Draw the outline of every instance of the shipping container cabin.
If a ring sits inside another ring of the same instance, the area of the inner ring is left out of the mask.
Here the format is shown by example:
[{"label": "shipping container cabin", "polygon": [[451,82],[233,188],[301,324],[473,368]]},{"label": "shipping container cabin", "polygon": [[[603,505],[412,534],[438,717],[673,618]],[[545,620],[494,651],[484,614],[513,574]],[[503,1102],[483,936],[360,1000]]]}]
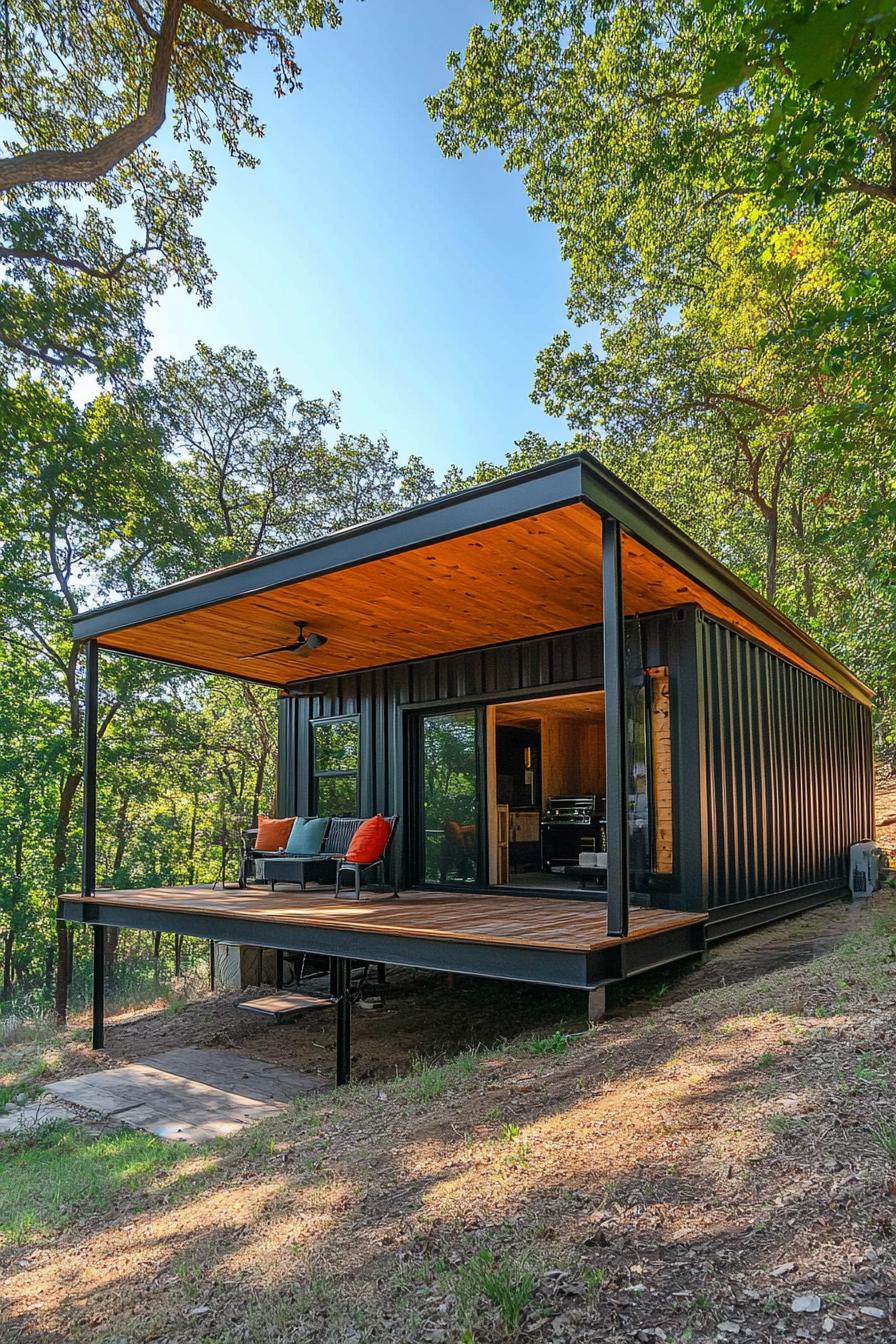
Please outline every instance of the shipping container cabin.
[{"label": "shipping container cabin", "polygon": [[[340,1045],[339,1077],[349,1077],[350,964],[373,961],[597,991],[606,983],[701,952],[709,941],[846,894],[849,846],[873,835],[871,693],[844,666],[589,455],[577,455],[80,616],[73,628],[87,650],[84,862],[82,891],[62,899],[59,917],[92,923],[99,970],[104,926],[142,927],[330,957]],[[279,693],[279,816],[400,815],[390,859],[399,898],[368,890],[357,904],[330,890],[171,888],[110,893],[97,887],[95,869],[96,724],[99,654],[146,657],[275,686]],[[313,651],[261,653],[292,642],[297,621],[325,638]],[[102,1037],[102,983],[95,975],[95,1040]]]}]

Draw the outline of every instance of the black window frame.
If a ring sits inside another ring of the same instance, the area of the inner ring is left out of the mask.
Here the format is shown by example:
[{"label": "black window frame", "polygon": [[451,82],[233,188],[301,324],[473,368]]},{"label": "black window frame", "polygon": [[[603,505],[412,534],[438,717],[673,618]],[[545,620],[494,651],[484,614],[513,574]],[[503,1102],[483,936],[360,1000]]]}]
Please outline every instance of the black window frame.
[{"label": "black window frame", "polygon": [[[323,779],[342,779],[355,778],[355,803],[353,812],[339,815],[360,816],[361,760],[361,715],[357,713],[352,714],[330,715],[311,719],[309,723],[309,775],[310,783],[309,798],[312,815],[321,815],[319,801],[319,781]],[[318,771],[316,767],[316,729],[334,724],[352,722],[356,726],[357,749],[357,761],[354,769],[323,770]]]},{"label": "black window frame", "polygon": [[[408,815],[416,818],[412,837],[411,866],[416,875],[414,886],[423,889],[463,891],[482,889],[488,869],[486,796],[487,792],[485,710],[489,701],[453,701],[413,707],[410,712],[413,725],[412,759],[413,769],[409,779]],[[473,713],[475,726],[475,767],[477,798],[475,877],[467,881],[455,880],[436,881],[426,877],[425,815],[423,790],[424,766],[424,725],[427,718],[469,712]]]}]

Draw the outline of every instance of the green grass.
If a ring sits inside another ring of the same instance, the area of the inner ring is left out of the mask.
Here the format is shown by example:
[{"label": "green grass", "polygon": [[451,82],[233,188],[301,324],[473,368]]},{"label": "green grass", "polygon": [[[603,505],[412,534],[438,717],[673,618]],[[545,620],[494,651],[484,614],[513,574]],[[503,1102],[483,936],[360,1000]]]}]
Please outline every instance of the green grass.
[{"label": "green grass", "polygon": [[777,1135],[789,1135],[799,1129],[802,1123],[802,1117],[784,1113],[780,1113],[769,1116],[765,1125],[770,1132]]},{"label": "green grass", "polygon": [[558,1030],[549,1036],[532,1038],[525,1043],[525,1048],[529,1053],[537,1055],[545,1055],[561,1053],[566,1050],[570,1042],[570,1034]]},{"label": "green grass", "polygon": [[886,1061],[880,1056],[872,1052],[865,1052],[860,1055],[854,1073],[856,1080],[883,1089],[887,1088],[889,1081],[889,1072],[886,1065]]},{"label": "green grass", "polygon": [[880,1120],[873,1128],[872,1133],[875,1142],[887,1157],[896,1161],[896,1122]]},{"label": "green grass", "polygon": [[145,1191],[154,1178],[167,1171],[180,1159],[196,1152],[186,1144],[163,1141],[135,1130],[120,1130],[96,1136],[66,1122],[49,1122],[19,1135],[0,1139],[0,1244],[18,1245],[54,1231],[74,1219],[108,1208],[121,1191]]},{"label": "green grass", "polygon": [[478,1050],[469,1049],[443,1063],[436,1063],[417,1058],[413,1061],[410,1073],[400,1081],[401,1090],[420,1103],[431,1102],[443,1094],[447,1088],[472,1076],[482,1055]]},{"label": "green grass", "polygon": [[527,1265],[510,1260],[498,1261],[490,1251],[482,1250],[460,1270],[458,1277],[458,1297],[468,1312],[472,1312],[483,1297],[497,1310],[503,1329],[509,1337],[518,1331],[523,1311],[535,1296],[536,1276]]}]

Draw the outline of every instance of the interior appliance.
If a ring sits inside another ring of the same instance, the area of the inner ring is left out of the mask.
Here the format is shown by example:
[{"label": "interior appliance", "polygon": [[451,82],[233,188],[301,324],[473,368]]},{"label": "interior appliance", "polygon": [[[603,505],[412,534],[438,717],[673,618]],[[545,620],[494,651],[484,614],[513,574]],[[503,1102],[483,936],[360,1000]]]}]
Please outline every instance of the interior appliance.
[{"label": "interior appliance", "polygon": [[606,831],[605,818],[598,813],[604,811],[604,800],[596,794],[572,796],[556,796],[549,799],[541,818],[542,869],[547,872],[562,873],[568,868],[578,865],[580,852],[587,849],[606,850]]}]

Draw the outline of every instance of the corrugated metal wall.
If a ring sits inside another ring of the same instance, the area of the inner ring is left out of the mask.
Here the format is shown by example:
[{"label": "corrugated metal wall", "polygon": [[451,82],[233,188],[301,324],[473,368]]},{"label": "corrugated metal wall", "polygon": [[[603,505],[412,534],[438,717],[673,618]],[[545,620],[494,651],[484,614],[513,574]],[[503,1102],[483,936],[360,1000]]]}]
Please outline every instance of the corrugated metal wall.
[{"label": "corrugated metal wall", "polygon": [[361,765],[360,800],[362,811],[401,811],[403,756],[400,707],[472,701],[510,691],[534,692],[563,685],[593,685],[601,679],[599,631],[584,631],[398,665],[374,671],[331,678],[309,685],[303,692],[281,703],[280,801],[283,814],[307,809],[309,745],[308,726],[313,719],[357,713],[361,718]]},{"label": "corrugated metal wall", "polygon": [[[506,695],[592,688],[602,683],[601,628],[591,627],[583,630],[388,667],[380,670],[331,678],[307,685],[301,693],[280,701],[279,809],[282,816],[309,810],[310,722],[315,719],[352,714],[361,716],[360,808],[363,814],[405,812],[403,707],[483,702]],[[640,621],[639,650],[648,665],[667,665],[686,625],[666,613]]]},{"label": "corrugated metal wall", "polygon": [[743,903],[778,907],[778,914],[813,903],[821,895],[842,890],[847,883],[848,845],[871,835],[873,827],[871,712],[840,692],[706,616],[698,621],[698,671],[702,681],[704,777],[703,803],[705,884],[711,917],[732,931],[729,906],[739,903],[738,927],[775,915],[770,909],[751,922]]},{"label": "corrugated metal wall", "polygon": [[[846,888],[848,846],[873,830],[871,712],[845,695],[690,607],[629,623],[628,644],[636,644],[643,666],[669,666],[671,681],[675,872],[660,903],[690,909],[709,908],[715,937],[798,910]],[[361,724],[360,804],[362,812],[405,812],[405,719],[401,708],[481,702],[511,694],[584,689],[602,682],[600,628],[595,628],[323,680],[280,702],[280,814],[308,811],[310,726],[312,719],[358,713]]]}]

